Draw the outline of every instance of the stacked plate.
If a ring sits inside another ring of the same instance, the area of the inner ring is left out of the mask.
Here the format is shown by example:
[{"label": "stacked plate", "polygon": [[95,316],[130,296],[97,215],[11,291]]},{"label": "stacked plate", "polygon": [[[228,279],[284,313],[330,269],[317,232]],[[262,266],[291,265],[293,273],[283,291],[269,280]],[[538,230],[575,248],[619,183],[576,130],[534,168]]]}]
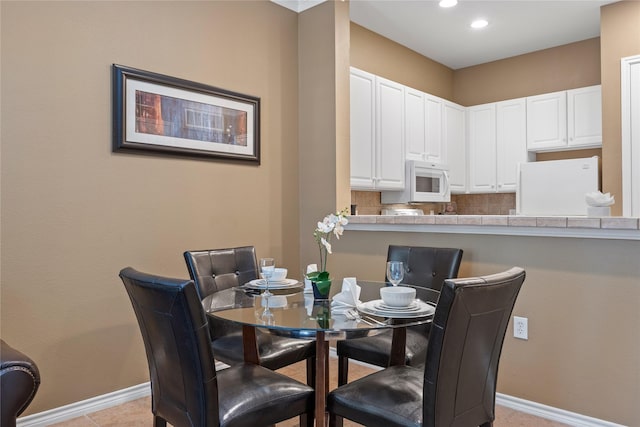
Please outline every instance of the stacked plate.
[{"label": "stacked plate", "polygon": [[[284,279],[279,281],[269,281],[269,289],[286,289],[300,287],[301,283],[294,279]],[[245,287],[251,289],[266,289],[266,281],[263,279],[255,279],[245,284]]]},{"label": "stacked plate", "polygon": [[406,307],[396,307],[387,305],[380,299],[366,302],[358,305],[358,310],[366,314],[385,317],[400,318],[409,318],[431,316],[435,311],[435,307],[419,300],[415,300]]}]

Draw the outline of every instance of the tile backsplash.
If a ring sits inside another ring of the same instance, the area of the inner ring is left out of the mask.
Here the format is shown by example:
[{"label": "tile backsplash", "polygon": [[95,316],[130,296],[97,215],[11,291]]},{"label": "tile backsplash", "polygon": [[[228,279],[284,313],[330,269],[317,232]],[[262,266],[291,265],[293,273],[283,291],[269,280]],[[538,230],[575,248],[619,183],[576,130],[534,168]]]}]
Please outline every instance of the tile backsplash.
[{"label": "tile backsplash", "polygon": [[[508,215],[510,209],[515,209],[515,193],[494,193],[490,194],[477,194],[451,195],[451,201],[457,214],[464,215]],[[382,205],[381,201],[380,192],[360,191],[351,191],[351,203],[357,205],[357,215],[380,215],[383,208],[415,208],[422,209],[427,216],[433,211],[435,215],[444,213],[448,204],[446,203],[429,203],[406,205],[399,204],[387,205]]]}]

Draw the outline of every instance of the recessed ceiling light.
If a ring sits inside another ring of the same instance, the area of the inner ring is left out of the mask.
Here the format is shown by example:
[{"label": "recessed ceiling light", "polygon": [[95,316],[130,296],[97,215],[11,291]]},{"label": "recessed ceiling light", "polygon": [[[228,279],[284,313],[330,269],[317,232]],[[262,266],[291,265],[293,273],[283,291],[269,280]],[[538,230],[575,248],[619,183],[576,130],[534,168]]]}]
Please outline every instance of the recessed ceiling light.
[{"label": "recessed ceiling light", "polygon": [[442,0],[439,2],[439,6],[445,8],[453,7],[453,6],[457,5],[457,0]]},{"label": "recessed ceiling light", "polygon": [[475,29],[480,29],[485,27],[488,25],[488,21],[487,21],[483,19],[477,19],[471,23],[471,27]]}]

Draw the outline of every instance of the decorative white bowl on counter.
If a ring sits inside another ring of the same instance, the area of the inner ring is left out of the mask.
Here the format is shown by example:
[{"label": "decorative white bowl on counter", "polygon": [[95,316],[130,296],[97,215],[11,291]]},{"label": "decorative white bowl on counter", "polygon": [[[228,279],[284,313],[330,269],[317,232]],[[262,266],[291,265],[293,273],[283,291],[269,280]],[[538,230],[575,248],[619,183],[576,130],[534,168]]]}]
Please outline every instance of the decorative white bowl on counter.
[{"label": "decorative white bowl on counter", "polygon": [[396,307],[406,307],[410,305],[415,299],[416,293],[416,289],[404,286],[392,286],[390,287],[385,287],[380,289],[380,295],[384,303],[389,306]]}]

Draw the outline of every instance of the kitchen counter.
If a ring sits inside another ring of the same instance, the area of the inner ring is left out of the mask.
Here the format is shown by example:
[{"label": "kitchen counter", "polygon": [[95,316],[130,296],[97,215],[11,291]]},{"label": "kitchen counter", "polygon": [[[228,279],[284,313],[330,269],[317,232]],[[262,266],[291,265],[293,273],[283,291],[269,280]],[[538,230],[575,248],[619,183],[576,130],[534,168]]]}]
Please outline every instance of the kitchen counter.
[{"label": "kitchen counter", "polygon": [[575,216],[571,217],[553,216],[538,217],[528,216],[486,215],[423,215],[419,216],[397,215],[358,215],[349,217],[348,229],[355,231],[391,231],[437,233],[452,233],[498,235],[587,238],[623,240],[640,240],[640,219],[633,217],[589,217]]}]

